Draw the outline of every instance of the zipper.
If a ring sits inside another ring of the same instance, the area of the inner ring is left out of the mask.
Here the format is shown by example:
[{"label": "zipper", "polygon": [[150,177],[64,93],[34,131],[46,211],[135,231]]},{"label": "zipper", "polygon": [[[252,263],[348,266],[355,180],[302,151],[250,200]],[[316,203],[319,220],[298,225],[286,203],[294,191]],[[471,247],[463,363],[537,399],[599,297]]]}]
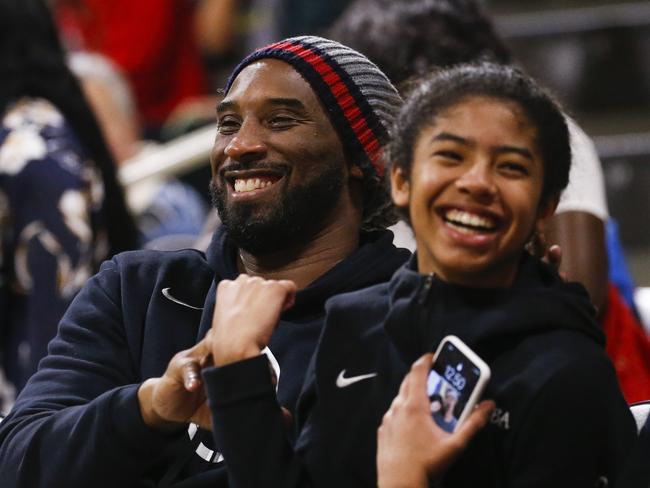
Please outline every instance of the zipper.
[{"label": "zipper", "polygon": [[430,292],[433,282],[434,277],[434,273],[430,273],[425,276],[424,283],[419,293],[418,301],[418,305],[423,305],[426,301]]},{"label": "zipper", "polygon": [[420,345],[418,353],[418,357],[424,352],[429,351],[428,347],[423,350],[421,346],[425,344],[425,338],[428,334],[425,332],[428,327],[431,312],[426,304],[430,295],[435,275],[434,273],[430,273],[425,276],[423,284],[419,292],[417,303],[417,308],[415,316],[417,319],[414,325],[414,330],[416,343]]}]

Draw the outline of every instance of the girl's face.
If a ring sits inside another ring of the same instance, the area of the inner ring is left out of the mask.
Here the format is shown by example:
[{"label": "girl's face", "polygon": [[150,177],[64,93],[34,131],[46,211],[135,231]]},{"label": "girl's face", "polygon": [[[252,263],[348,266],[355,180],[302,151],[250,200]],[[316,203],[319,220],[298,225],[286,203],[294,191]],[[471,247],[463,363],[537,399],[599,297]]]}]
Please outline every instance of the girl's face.
[{"label": "girl's face", "polygon": [[535,229],[539,230],[554,211],[557,200],[540,207],[544,165],[535,142],[537,131],[516,103],[482,96],[474,96],[462,100],[441,113],[421,130],[415,142],[410,178],[406,179],[401,171],[394,166],[391,176],[393,200],[398,207],[408,208],[418,250],[418,268],[421,273],[435,273],[444,280],[463,285],[486,287],[507,287],[513,283],[524,246]]}]

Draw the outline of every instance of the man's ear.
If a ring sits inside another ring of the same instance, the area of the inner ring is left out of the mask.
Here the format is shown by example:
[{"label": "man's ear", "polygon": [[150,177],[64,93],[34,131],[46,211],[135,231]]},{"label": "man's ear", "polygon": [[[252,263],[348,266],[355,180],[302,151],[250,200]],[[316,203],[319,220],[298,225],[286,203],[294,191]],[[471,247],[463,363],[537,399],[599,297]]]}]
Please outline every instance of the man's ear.
[{"label": "man's ear", "polygon": [[408,180],[405,176],[403,170],[395,165],[391,165],[391,172],[390,176],[391,186],[391,194],[394,205],[399,208],[407,208],[410,200],[410,184]]},{"label": "man's ear", "polygon": [[554,214],[559,202],[559,196],[555,196],[555,197],[547,199],[549,200],[539,208],[535,228],[538,233],[543,233],[546,225],[550,219]]},{"label": "man's ear", "polygon": [[356,164],[351,164],[350,167],[349,172],[349,176],[354,179],[357,179],[362,180],[364,176],[362,171],[360,167]]}]

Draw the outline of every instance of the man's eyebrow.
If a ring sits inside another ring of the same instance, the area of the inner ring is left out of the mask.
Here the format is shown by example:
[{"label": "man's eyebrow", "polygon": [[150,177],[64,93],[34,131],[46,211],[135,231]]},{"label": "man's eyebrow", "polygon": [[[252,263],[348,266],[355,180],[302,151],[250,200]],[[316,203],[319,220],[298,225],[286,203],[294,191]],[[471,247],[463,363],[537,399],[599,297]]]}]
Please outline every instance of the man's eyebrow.
[{"label": "man's eyebrow", "polygon": [[267,101],[270,105],[279,106],[283,106],[300,110],[306,110],[305,106],[300,100],[293,98],[272,98]]},{"label": "man's eyebrow", "polygon": [[219,103],[218,103],[216,107],[216,112],[221,112],[226,111],[233,108],[237,105],[234,101],[223,101]]},{"label": "man's eyebrow", "polygon": [[[294,98],[289,98],[278,97],[274,98],[270,98],[265,101],[265,104],[273,106],[280,106],[285,107],[292,108],[297,110],[306,111],[305,105],[299,100]],[[219,103],[216,108],[216,112],[221,112],[233,109],[237,107],[238,103],[234,101],[230,101],[226,100]]]}]

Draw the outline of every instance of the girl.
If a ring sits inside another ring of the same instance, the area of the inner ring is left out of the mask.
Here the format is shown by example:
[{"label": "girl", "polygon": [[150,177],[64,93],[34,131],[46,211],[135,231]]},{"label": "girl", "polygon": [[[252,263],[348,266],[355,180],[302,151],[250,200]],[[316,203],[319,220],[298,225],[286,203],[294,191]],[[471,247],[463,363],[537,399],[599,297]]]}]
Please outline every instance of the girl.
[{"label": "girl", "polygon": [[[455,452],[460,444],[445,445],[449,437],[434,426],[427,400],[426,377],[430,355],[421,360],[402,384],[410,365],[423,354],[435,350],[443,336],[456,334],[490,365],[492,377],[485,394],[497,403],[489,422],[444,475],[444,486],[457,487],[595,487],[614,483],[635,435],[634,423],[619,390],[612,365],[606,357],[590,300],[581,285],[563,282],[552,269],[526,252],[526,246],[550,217],[567,182],[571,156],[566,121],[552,99],[530,79],[514,68],[484,64],[462,66],[430,75],[421,81],[401,110],[389,147],[393,201],[413,226],[418,252],[388,283],[330,299],[327,306],[328,317],[298,405],[296,443],[291,449],[282,428],[282,414],[275,399],[264,356],[236,362],[224,361],[224,338],[241,349],[264,348],[268,325],[259,327],[259,334],[242,337],[232,308],[237,301],[243,324],[271,324],[291,300],[291,287],[285,282],[268,283],[246,277],[220,285],[212,334],[208,339],[217,369],[205,370],[204,377],[218,403],[211,405],[214,434],[228,465],[234,486],[376,486],[377,427],[393,402],[379,435],[379,484],[385,486],[426,486],[432,474],[439,474],[453,456],[436,457],[436,451]],[[241,289],[258,287],[265,308],[241,302]]]}]

